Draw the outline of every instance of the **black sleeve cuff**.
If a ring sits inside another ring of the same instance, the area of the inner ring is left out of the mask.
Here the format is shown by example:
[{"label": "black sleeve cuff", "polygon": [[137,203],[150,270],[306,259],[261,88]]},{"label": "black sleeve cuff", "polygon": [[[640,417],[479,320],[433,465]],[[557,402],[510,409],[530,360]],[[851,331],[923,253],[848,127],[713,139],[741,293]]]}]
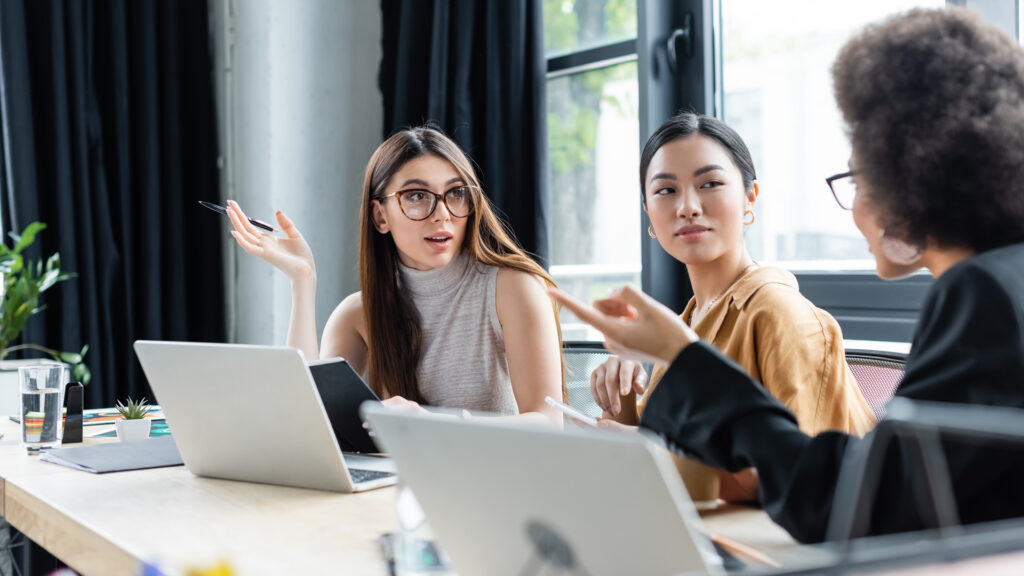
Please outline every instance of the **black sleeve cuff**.
[{"label": "black sleeve cuff", "polygon": [[670,366],[646,403],[640,426],[652,431],[665,439],[670,448],[732,472],[754,465],[757,455],[749,452],[758,448],[740,440],[759,437],[766,424],[768,430],[799,431],[793,414],[747,375],[745,371],[708,343],[700,341],[683,349]]}]

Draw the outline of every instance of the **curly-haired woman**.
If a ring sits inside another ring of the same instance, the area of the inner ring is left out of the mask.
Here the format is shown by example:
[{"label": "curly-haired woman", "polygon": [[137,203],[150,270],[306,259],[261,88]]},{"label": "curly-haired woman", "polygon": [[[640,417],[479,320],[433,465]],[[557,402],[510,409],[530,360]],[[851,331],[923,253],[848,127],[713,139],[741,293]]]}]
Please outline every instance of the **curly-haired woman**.
[{"label": "curly-haired woman", "polygon": [[[1024,129],[1024,50],[1011,39],[963,9],[916,10],[870,27],[843,48],[833,68],[836,96],[851,136],[852,152],[848,174],[858,188],[852,206],[854,221],[867,240],[882,278],[899,277],[925,267],[936,279],[924,301],[898,397],[951,403],[1024,408]],[[600,313],[553,291],[553,295],[606,334],[611,347],[672,365],[647,403],[640,425],[663,436],[675,447],[710,464],[733,471],[754,465],[758,472],[766,512],[801,541],[824,539],[844,452],[863,440],[840,432],[825,432],[813,438],[800,431],[792,414],[717,350],[705,343],[671,311],[627,287],[611,298],[596,303]],[[1024,476],[1024,452],[996,444],[959,444],[947,439],[943,444],[959,518],[966,523],[1024,516],[1019,480]],[[914,448],[896,440],[886,452],[876,501],[871,504],[871,534],[928,528],[934,521],[917,503],[929,493]]]}]

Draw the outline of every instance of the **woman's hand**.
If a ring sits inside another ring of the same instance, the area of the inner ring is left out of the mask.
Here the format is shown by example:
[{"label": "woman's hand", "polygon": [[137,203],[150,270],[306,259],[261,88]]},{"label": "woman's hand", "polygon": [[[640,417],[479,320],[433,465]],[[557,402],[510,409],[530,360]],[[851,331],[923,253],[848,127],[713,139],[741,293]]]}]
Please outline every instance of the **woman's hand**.
[{"label": "woman's hand", "polygon": [[606,336],[605,347],[622,357],[643,362],[652,362],[670,364],[686,346],[698,340],[697,334],[672,311],[652,298],[628,286],[613,291],[609,298],[595,301],[593,307],[587,306],[555,288],[549,288],[548,293],[557,302],[571,310],[577,317],[598,329]]},{"label": "woman's hand", "polygon": [[611,356],[591,373],[591,391],[596,404],[603,410],[614,416],[618,415],[622,407],[620,398],[634,392],[642,395],[648,380],[648,376],[640,363],[615,356]]},{"label": "woman's hand", "polygon": [[[404,412],[417,413],[428,413],[417,402],[406,399],[400,396],[392,396],[381,401],[381,404],[391,409]],[[377,438],[369,423],[364,421],[362,427],[367,430],[370,437]]]},{"label": "woman's hand", "polygon": [[602,429],[629,432],[637,432],[638,428],[637,426],[623,424],[607,418],[598,419],[598,427]]},{"label": "woman's hand", "polygon": [[731,473],[724,471],[719,471],[720,489],[719,498],[728,502],[756,502],[758,498],[759,477],[755,468],[748,468],[735,473]]},{"label": "woman's hand", "polygon": [[406,399],[400,396],[392,396],[382,401],[382,404],[389,408],[409,412],[427,412],[417,402]]},{"label": "woman's hand", "polygon": [[248,253],[262,258],[283,272],[293,282],[304,280],[315,280],[315,267],[311,249],[290,219],[279,210],[276,214],[277,222],[287,236],[283,238],[260,231],[250,223],[239,205],[234,200],[229,200],[227,211],[235,230],[230,232],[241,248]]}]

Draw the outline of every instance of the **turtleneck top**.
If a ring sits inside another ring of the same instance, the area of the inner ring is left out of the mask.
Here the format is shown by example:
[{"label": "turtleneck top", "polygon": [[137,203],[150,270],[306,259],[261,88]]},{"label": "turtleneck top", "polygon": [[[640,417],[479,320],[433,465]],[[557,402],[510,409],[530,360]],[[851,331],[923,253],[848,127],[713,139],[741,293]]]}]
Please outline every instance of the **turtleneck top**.
[{"label": "turtleneck top", "polygon": [[400,264],[400,287],[409,293],[421,319],[422,337],[422,353],[418,366],[418,381],[421,394],[431,406],[494,412],[509,415],[518,414],[519,410],[512,390],[502,331],[496,308],[496,282],[498,267],[483,264],[463,251],[446,266],[421,272]]}]

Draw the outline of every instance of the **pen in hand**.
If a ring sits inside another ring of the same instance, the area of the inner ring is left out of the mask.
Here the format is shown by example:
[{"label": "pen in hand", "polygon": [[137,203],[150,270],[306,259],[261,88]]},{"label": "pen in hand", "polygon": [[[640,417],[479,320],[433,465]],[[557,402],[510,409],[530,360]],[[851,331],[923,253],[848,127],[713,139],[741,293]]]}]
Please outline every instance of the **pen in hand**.
[{"label": "pen in hand", "polygon": [[[227,215],[227,208],[210,202],[202,201],[198,201],[200,205],[216,212]],[[255,226],[269,232],[276,232],[276,229],[264,222],[253,218],[247,218],[248,221]]]}]

